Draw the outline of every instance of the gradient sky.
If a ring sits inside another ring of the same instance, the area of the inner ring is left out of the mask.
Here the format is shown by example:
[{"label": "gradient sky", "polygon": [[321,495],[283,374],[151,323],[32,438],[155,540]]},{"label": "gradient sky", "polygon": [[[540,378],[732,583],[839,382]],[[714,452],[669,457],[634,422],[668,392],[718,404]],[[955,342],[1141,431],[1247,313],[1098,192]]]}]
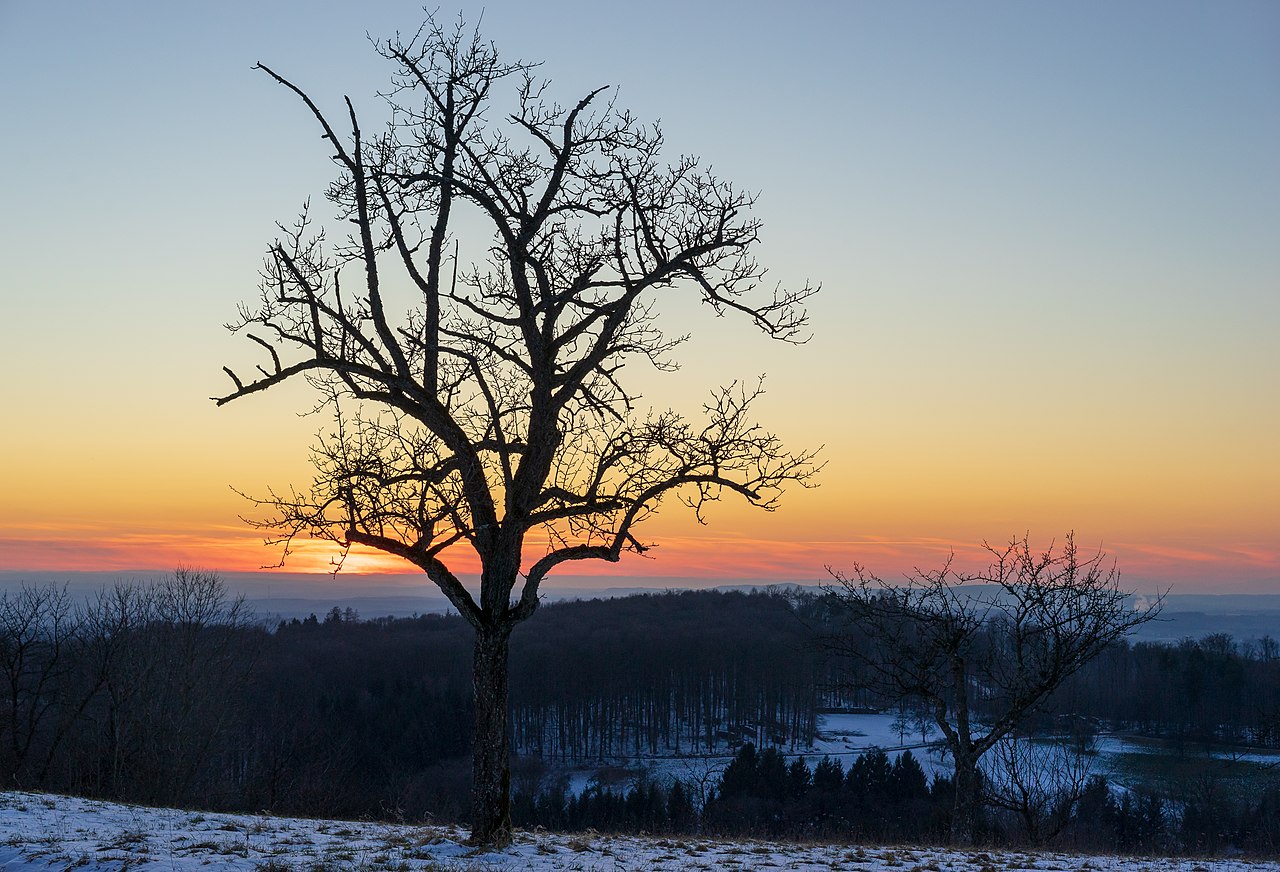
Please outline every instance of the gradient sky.
[{"label": "gradient sky", "polygon": [[[657,556],[606,569],[616,576],[818,579],[856,559],[885,576],[1026,531],[1039,544],[1074,528],[1082,545],[1106,548],[1135,586],[1170,582],[1178,592],[1280,591],[1280,5],[1273,2],[895,3],[484,2],[484,31],[507,56],[541,60],[561,100],[609,83],[640,117],[662,119],[671,153],[697,152],[738,185],[760,191],[764,261],[783,282],[821,281],[812,341],[800,348],[770,344],[744,324],[682,308],[669,314],[694,328],[679,377],[638,376],[653,404],[689,407],[717,382],[769,373],[761,418],[795,446],[825,445],[821,488],[788,494],[777,514],[762,514],[725,502],[705,529],[672,508],[647,529]],[[206,398],[226,388],[220,366],[255,361],[251,347],[220,328],[255,291],[256,272],[274,227],[329,180],[328,153],[299,105],[250,66],[263,60],[332,108],[345,92],[373,114],[388,71],[364,38],[417,27],[417,3],[283,2],[0,2],[0,292],[3,302],[0,410],[0,570],[254,569],[275,559],[237,516],[250,510],[229,486],[251,491],[307,481],[306,449],[323,419],[300,418],[307,392],[280,390],[217,410]],[[304,549],[287,569],[323,569],[330,551]],[[361,556],[348,569],[388,568]]]}]

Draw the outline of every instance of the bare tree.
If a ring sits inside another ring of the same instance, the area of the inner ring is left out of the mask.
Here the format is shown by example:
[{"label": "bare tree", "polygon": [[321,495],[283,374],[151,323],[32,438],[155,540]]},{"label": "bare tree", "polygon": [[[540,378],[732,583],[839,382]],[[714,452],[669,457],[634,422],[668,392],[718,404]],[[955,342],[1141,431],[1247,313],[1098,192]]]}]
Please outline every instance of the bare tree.
[{"label": "bare tree", "polygon": [[171,803],[190,793],[199,772],[235,714],[238,690],[248,681],[257,655],[252,616],[242,597],[229,595],[217,574],[179,567],[172,575],[152,584],[120,583],[99,593],[85,613],[91,647],[87,659],[100,681],[105,699],[99,718],[102,745],[97,757],[104,781],[114,790],[155,803]]},{"label": "bare tree", "polygon": [[[16,591],[0,591],[0,765],[4,766],[0,776],[7,785],[22,787],[40,782],[73,717],[77,716],[96,689],[92,686],[80,692],[75,685],[77,654],[83,643],[82,619],[65,587],[39,587],[24,585]],[[43,770],[34,760],[47,748]]]},{"label": "bare tree", "polygon": [[995,744],[991,753],[992,764],[984,769],[986,801],[992,806],[1005,810],[1015,816],[1027,840],[1034,845],[1041,845],[1057,837],[1067,825],[1094,771],[1095,749],[1091,736],[1054,736],[1040,742],[1028,735],[1010,735]]},{"label": "bare tree", "polygon": [[994,561],[985,570],[970,574],[955,571],[950,560],[939,571],[916,570],[902,586],[889,586],[856,564],[852,576],[832,572],[838,584],[828,589],[844,627],[824,640],[831,651],[850,657],[860,668],[861,680],[876,692],[891,699],[909,699],[928,706],[954,764],[955,802],[950,838],[957,844],[972,844],[981,794],[980,759],[1073,673],[1115,641],[1158,615],[1160,598],[1147,611],[1130,609],[1115,566],[1106,567],[1103,552],[1082,559],[1070,534],[1060,550],[1053,545],[1041,554],[1032,550],[1026,536],[1001,547],[984,546]]},{"label": "bare tree", "polygon": [[[261,499],[274,513],[261,524],[286,553],[297,536],[310,536],[398,555],[421,569],[475,629],[472,839],[486,846],[510,839],[507,691],[509,634],[535,611],[543,578],[567,561],[618,559],[647,550],[638,529],[666,498],[678,499],[703,520],[705,507],[728,491],[765,510],[773,509],[786,482],[806,483],[816,470],[811,452],[791,453],[749,416],[760,386],[731,385],[713,392],[699,423],[668,410],[640,414],[621,376],[625,364],[640,360],[664,371],[676,369],[670,354],[684,338],[665,335],[655,317],[668,296],[687,289],[720,314],[737,314],[781,341],[803,340],[804,302],[816,289],[760,289],[765,272],[751,256],[761,225],[750,213],[754,197],[717,178],[694,157],[662,160],[663,135],[613,106],[602,87],[567,105],[552,102],[531,64],[505,62],[477,32],[428,20],[412,39],[376,42],[376,50],[395,66],[386,129],[366,133],[346,98],[341,129],[301,88],[262,64],[257,68],[302,100],[332,149],[339,175],[326,191],[348,235],[330,246],[307,211],[268,248],[259,301],[230,326],[264,349],[269,360],[247,381],[225,368],[235,387],[219,405],[304,377],[336,422],[314,450],[315,481],[309,489]],[[478,598],[456,573],[458,550],[472,550],[481,565]],[[469,267],[460,263],[464,235],[478,226],[485,248]],[[504,115],[494,91],[509,81],[512,99]],[[398,310],[389,299],[408,290],[414,302]]]}]

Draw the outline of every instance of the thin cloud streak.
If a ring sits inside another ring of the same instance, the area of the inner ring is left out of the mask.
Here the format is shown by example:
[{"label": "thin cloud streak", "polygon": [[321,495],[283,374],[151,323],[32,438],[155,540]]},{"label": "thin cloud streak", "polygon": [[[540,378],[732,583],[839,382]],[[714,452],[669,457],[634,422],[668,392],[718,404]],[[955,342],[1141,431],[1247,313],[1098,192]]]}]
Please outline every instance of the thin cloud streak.
[{"label": "thin cloud streak", "polygon": [[[990,562],[982,544],[936,537],[873,537],[780,540],[729,534],[699,536],[669,536],[661,538],[646,556],[627,555],[617,564],[586,560],[563,568],[560,575],[665,579],[679,577],[722,581],[742,579],[812,582],[828,580],[830,570],[847,571],[856,562],[890,583],[918,568],[935,570],[951,557],[960,569],[977,569]],[[36,526],[17,529],[0,538],[0,569],[40,571],[95,571],[166,570],[178,565],[198,565],[229,572],[254,572],[275,567],[281,558],[280,546],[266,546],[254,532],[227,525],[188,532],[154,529],[115,532],[88,524],[52,529]],[[1207,579],[1255,584],[1280,576],[1280,555],[1262,549],[1230,545],[1200,546],[1128,541],[1103,546],[1125,575],[1177,584]],[[333,542],[297,540],[280,569],[291,573],[333,574],[343,553]],[[342,561],[341,572],[351,575],[404,574],[414,569],[401,559],[354,547]],[[465,547],[455,547],[445,556],[456,573],[467,576],[478,571],[478,563]],[[532,564],[543,552],[537,543],[530,543],[525,564]]]}]

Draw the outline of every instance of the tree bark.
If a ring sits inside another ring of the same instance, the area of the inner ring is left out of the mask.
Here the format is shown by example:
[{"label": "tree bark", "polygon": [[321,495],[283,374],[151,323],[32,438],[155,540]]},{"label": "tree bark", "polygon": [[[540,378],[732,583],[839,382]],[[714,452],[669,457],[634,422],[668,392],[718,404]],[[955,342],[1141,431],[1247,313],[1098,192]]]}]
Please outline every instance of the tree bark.
[{"label": "tree bark", "polygon": [[511,841],[508,693],[509,627],[482,626],[476,630],[473,665],[474,719],[473,744],[472,826],[471,841],[475,845],[502,847]]},{"label": "tree bark", "polygon": [[955,766],[954,783],[955,797],[951,827],[951,844],[958,847],[968,847],[974,844],[978,804],[979,778],[977,759],[965,754],[955,755]]}]

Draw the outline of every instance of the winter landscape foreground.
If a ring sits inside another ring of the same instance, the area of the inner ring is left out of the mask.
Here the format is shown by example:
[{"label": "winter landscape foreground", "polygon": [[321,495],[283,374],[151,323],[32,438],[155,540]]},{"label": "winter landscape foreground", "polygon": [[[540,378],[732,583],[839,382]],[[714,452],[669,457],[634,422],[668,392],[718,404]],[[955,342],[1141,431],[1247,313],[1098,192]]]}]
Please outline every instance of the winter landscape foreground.
[{"label": "winter landscape foreground", "polygon": [[505,851],[476,854],[464,844],[465,832],[457,827],[300,819],[157,809],[48,794],[0,792],[0,870],[199,870],[222,869],[252,872],[375,872],[379,870],[606,870],[621,872],[649,870],[873,870],[886,869],[979,872],[986,870],[1168,870],[1172,872],[1280,872],[1276,862],[1085,856],[1055,853],[841,845],[801,845],[759,841],[727,841],[689,837],[632,837],[591,834],[561,835],[539,832],[517,832],[515,843]]}]

